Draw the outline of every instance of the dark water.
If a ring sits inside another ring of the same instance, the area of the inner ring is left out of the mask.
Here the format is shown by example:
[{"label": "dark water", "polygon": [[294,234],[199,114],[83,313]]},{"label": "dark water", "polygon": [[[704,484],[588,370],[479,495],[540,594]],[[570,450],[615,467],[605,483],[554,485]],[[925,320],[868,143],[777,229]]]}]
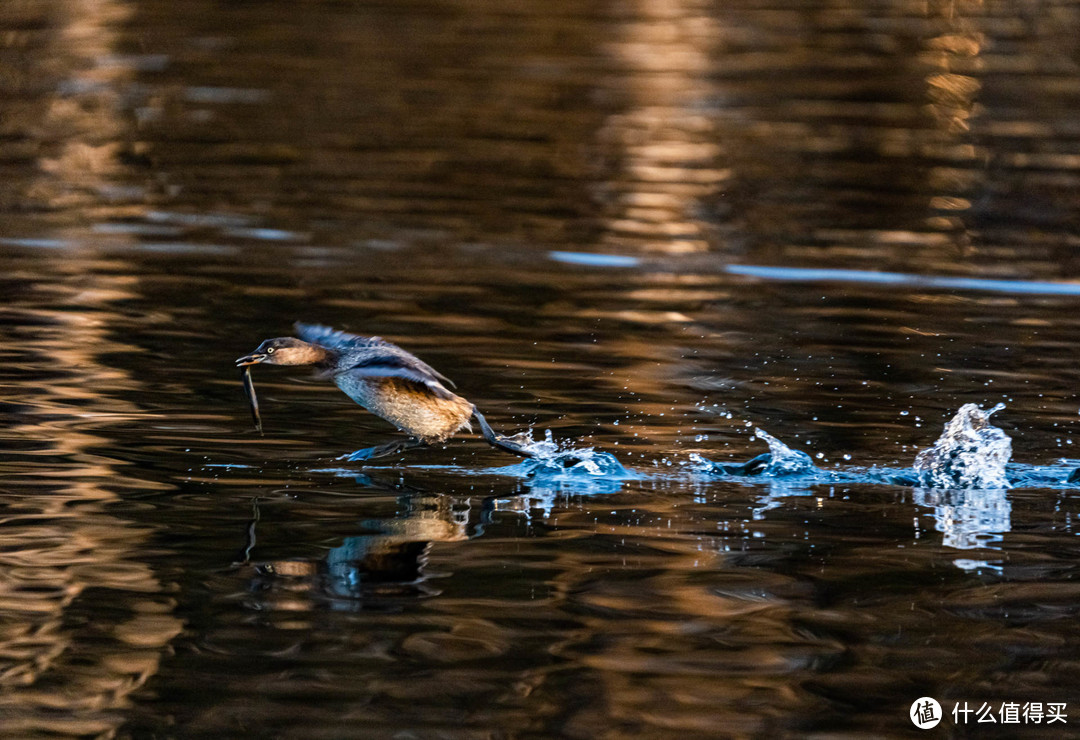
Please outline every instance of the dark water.
[{"label": "dark water", "polygon": [[[1078,494],[1063,480],[1078,463],[1080,295],[1080,6],[1072,2],[573,2],[232,2],[149,0],[13,0],[0,4],[0,581],[0,733],[5,737],[853,737],[915,734],[908,707],[923,695],[954,704],[1067,703],[1067,724],[944,722],[934,733],[962,736],[1064,736],[1080,719]],[[501,431],[528,429],[613,453],[632,475],[521,477],[516,461],[469,437],[367,468],[334,460],[392,431],[328,384],[288,370],[257,368],[266,436],[252,430],[233,360],[302,318],[398,341],[453,379]],[[812,455],[822,470],[909,466],[961,404],[1008,405],[993,420],[1013,438],[1013,460],[1034,475],[1012,490],[935,490],[865,481],[830,483],[703,476],[690,459],[744,460],[765,450],[755,426]]]}]

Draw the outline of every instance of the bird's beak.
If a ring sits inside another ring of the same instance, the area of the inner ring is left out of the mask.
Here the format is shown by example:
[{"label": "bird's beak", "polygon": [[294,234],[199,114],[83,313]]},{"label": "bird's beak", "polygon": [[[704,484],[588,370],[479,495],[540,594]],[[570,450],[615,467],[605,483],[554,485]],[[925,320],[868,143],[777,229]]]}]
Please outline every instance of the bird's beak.
[{"label": "bird's beak", "polygon": [[262,353],[254,353],[238,358],[236,362],[237,367],[241,367],[251,365],[262,363],[266,359],[267,355]]}]

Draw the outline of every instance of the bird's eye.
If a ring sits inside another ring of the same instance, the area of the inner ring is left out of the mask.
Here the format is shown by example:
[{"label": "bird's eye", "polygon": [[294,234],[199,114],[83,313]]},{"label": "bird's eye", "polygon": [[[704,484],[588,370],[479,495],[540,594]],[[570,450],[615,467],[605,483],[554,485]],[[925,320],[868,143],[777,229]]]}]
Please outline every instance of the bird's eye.
[{"label": "bird's eye", "polygon": [[275,350],[275,348],[274,347],[270,347],[266,349],[267,354],[272,354]]}]

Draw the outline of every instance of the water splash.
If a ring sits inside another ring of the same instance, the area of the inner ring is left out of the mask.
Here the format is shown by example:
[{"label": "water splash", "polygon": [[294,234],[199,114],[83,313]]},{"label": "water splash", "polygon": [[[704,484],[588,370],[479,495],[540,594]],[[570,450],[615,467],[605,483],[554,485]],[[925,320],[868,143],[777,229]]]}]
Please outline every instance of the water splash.
[{"label": "water splash", "polygon": [[534,442],[529,431],[515,436],[513,440],[535,455],[515,465],[495,469],[488,472],[527,478],[532,486],[588,488],[616,490],[623,480],[636,479],[640,476],[628,470],[610,453],[598,451],[590,447],[574,447],[571,442],[561,444],[555,441],[550,430],[546,430],[544,441]]},{"label": "water splash", "polygon": [[1070,480],[1068,469],[1033,468],[1013,465],[1007,472],[1006,466],[1011,456],[1011,440],[1003,431],[989,423],[989,416],[1006,406],[1000,404],[986,411],[974,404],[967,404],[947,423],[941,436],[933,446],[919,453],[913,468],[906,469],[873,467],[869,469],[853,466],[832,470],[823,470],[815,466],[810,455],[791,448],[757,427],[754,435],[768,443],[770,451],[742,463],[715,462],[695,453],[690,455],[690,463],[694,472],[736,477],[796,479],[802,483],[878,483],[907,486],[958,489],[1005,489],[1017,484],[1038,487],[1070,486],[1080,482],[1080,476]]},{"label": "water splash", "polygon": [[1000,403],[986,412],[975,404],[965,404],[946,425],[942,434],[932,447],[922,451],[916,457],[914,468],[919,485],[936,488],[980,489],[1007,488],[1011,485],[1006,473],[1006,466],[1011,456],[1011,439],[1000,429],[989,424],[989,416],[1006,407]]},{"label": "water splash", "polygon": [[771,478],[803,476],[828,478],[829,474],[817,468],[808,454],[792,449],[779,440],[759,428],[755,428],[755,436],[768,444],[769,452],[760,455],[744,463],[721,463],[709,460],[696,453],[692,453],[689,457],[692,465],[702,472],[730,476],[757,476]]},{"label": "water splash", "polygon": [[1013,488],[1047,488],[1051,489],[1068,488],[1074,488],[1080,485],[1080,461],[1062,458],[1056,461],[1056,464],[1040,465],[1033,465],[1012,462],[1007,467],[1007,473],[1009,481]]},{"label": "water splash", "polygon": [[770,460],[761,474],[771,477],[779,477],[809,475],[823,472],[816,467],[808,454],[791,448],[759,428],[755,428],[755,435],[766,442],[769,447]]},{"label": "water splash", "polygon": [[534,455],[534,459],[552,459],[560,454],[560,445],[554,439],[551,429],[545,430],[545,438],[541,441],[534,441],[532,434],[532,428],[508,438],[508,440],[520,446]]},{"label": "water splash", "polygon": [[[808,453],[793,449],[758,427],[753,436],[766,442],[770,450],[744,462],[717,462],[693,452],[683,464],[659,469],[625,468],[613,455],[588,447],[575,447],[573,441],[556,441],[549,429],[542,440],[534,440],[532,429],[509,438],[535,455],[511,466],[484,468],[438,465],[409,465],[413,468],[432,468],[465,475],[501,475],[521,479],[533,493],[570,493],[586,495],[619,491],[624,481],[678,481],[690,476],[717,476],[785,483],[785,490],[794,491],[821,484],[879,484],[912,487],[971,490],[976,489],[1040,488],[1073,489],[1080,487],[1080,461],[1060,459],[1057,465],[1044,466],[1009,463],[1012,442],[1004,432],[988,423],[989,416],[1005,407],[1002,403],[986,411],[973,404],[967,404],[948,422],[936,444],[918,454],[913,468],[848,465],[825,470],[817,467]],[[353,476],[357,471],[350,469],[317,469],[313,471]],[[377,466],[364,465],[365,469],[376,470]]]}]

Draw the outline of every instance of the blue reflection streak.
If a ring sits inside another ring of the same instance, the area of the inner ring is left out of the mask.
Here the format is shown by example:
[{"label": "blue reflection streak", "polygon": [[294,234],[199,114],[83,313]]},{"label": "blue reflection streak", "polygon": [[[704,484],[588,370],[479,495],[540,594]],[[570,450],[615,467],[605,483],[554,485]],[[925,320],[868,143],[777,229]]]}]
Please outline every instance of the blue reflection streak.
[{"label": "blue reflection streak", "polygon": [[725,268],[728,273],[781,281],[820,282],[851,282],[873,284],[909,286],[928,288],[1023,294],[1058,295],[1080,295],[1080,283],[989,279],[952,276],[929,276],[905,273],[867,271],[844,269],[781,267],[749,265],[729,265]]},{"label": "blue reflection streak", "polygon": [[549,252],[549,257],[556,261],[571,264],[599,267],[631,267],[639,265],[640,261],[636,256],[605,254],[553,250]]}]

